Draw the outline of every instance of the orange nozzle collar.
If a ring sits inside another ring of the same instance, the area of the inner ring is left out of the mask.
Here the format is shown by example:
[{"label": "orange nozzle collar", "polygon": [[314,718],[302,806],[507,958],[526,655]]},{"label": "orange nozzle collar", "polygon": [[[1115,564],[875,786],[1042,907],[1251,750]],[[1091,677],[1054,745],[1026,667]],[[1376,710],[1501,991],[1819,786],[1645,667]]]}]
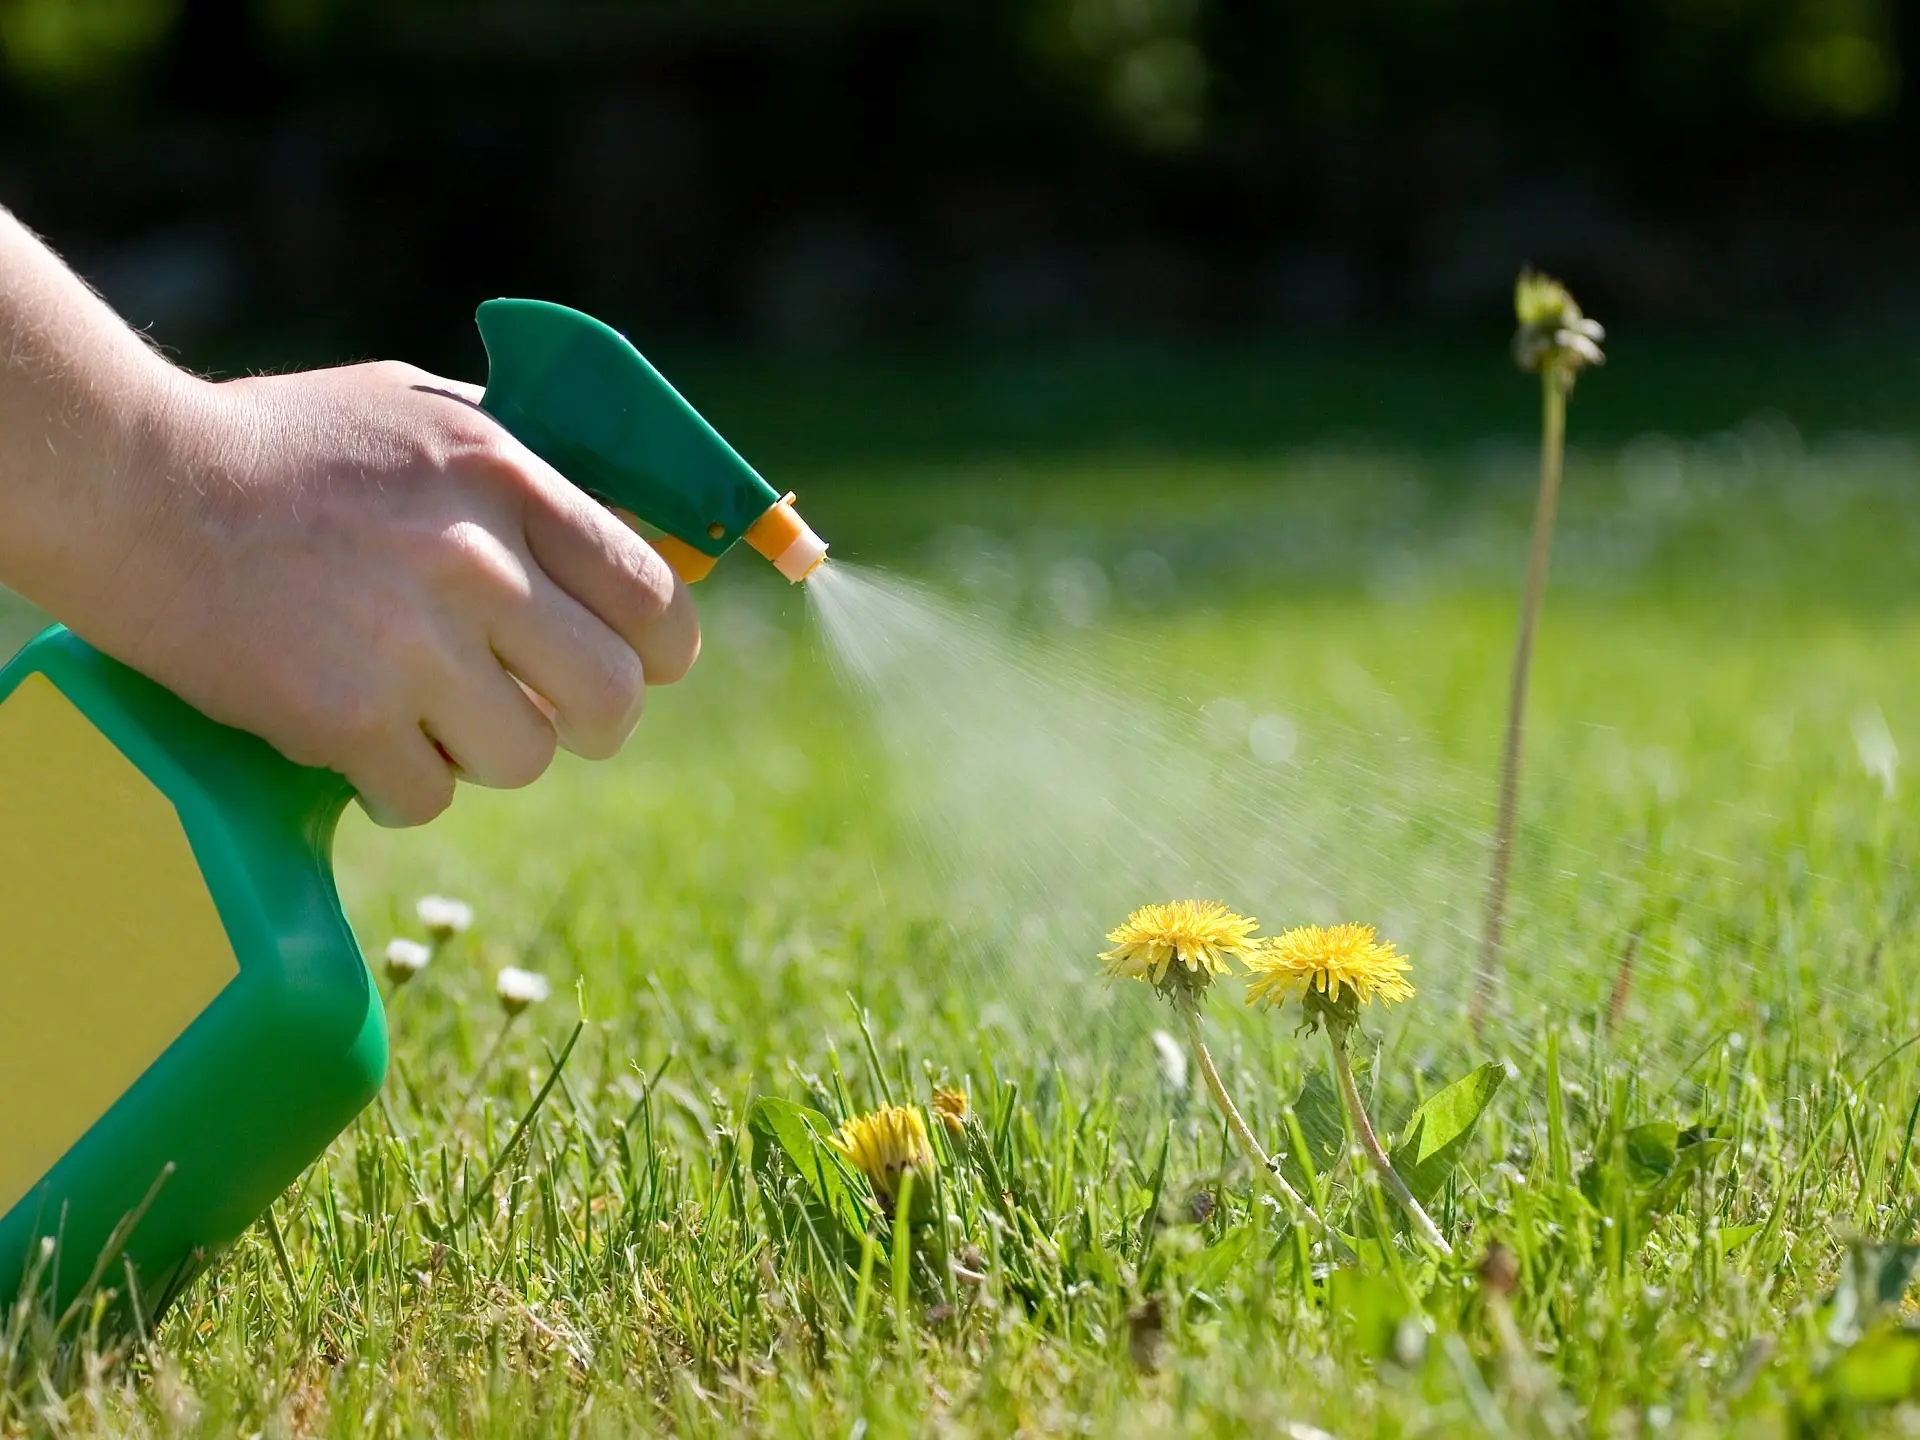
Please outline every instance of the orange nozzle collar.
[{"label": "orange nozzle collar", "polygon": [[770,561],[792,582],[802,581],[823,563],[827,547],[793,508],[794,495],[790,493],[764,513],[747,529],[743,537],[751,547]]}]

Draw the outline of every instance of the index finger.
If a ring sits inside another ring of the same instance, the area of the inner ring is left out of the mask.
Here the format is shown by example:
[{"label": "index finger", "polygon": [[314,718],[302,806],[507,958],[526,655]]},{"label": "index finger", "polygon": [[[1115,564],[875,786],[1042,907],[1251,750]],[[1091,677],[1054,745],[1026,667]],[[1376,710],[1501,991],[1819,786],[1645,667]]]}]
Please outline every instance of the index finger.
[{"label": "index finger", "polygon": [[539,470],[525,509],[525,533],[531,553],[544,572],[624,639],[641,659],[648,684],[669,684],[683,677],[698,656],[700,640],[697,619],[688,586],[650,545],[614,514],[528,454]]}]

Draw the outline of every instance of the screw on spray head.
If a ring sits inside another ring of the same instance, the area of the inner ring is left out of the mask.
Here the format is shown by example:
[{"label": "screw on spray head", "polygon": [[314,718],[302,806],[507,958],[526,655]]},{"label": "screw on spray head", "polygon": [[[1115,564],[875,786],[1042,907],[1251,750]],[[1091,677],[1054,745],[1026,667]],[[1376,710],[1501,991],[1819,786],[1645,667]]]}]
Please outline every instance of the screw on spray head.
[{"label": "screw on spray head", "polygon": [[[791,582],[798,583],[810,577],[824,562],[829,547],[793,509],[794,495],[790,493],[755,520],[740,538],[770,561]],[[714,568],[717,559],[670,534],[650,535],[650,543],[681,579],[690,585],[706,578]]]},{"label": "screw on spray head", "polygon": [[748,545],[764,556],[791,582],[797,583],[808,578],[825,561],[828,546],[794,510],[794,495],[790,493],[757,519],[746,531],[744,537]]},{"label": "screw on spray head", "polygon": [[476,317],[487,346],[491,368],[482,408],[574,484],[661,532],[653,545],[685,582],[701,580],[736,540],[744,537],[793,582],[806,578],[821,562],[827,547],[792,509],[792,494],[782,499],[622,336],[590,316],[545,302],[499,298],[481,306]]}]

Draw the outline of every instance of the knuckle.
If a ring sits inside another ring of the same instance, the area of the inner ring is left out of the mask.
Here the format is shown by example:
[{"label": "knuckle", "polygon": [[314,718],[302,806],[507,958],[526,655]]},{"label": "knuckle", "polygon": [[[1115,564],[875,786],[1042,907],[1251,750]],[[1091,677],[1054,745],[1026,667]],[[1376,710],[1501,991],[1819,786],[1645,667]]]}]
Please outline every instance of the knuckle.
[{"label": "knuckle", "polygon": [[443,522],[440,515],[429,512],[416,516],[408,515],[392,532],[391,541],[398,564],[407,575],[422,577],[431,582],[438,582],[451,572],[457,572],[464,562],[466,538],[461,530],[462,522],[457,520]]},{"label": "knuckle", "polygon": [[475,412],[456,417],[448,423],[454,425],[460,443],[460,464],[489,485],[511,492],[524,492],[533,484],[525,449],[512,435],[481,413]]},{"label": "knuckle", "polygon": [[415,366],[403,361],[392,359],[371,362],[371,369],[380,380],[396,386],[411,386],[424,377],[426,373]]},{"label": "knuckle", "polygon": [[519,556],[483,525],[473,520],[458,523],[452,537],[463,573],[475,584],[490,593],[506,595],[515,600],[524,600],[531,594],[533,583],[529,568]]},{"label": "knuckle", "polygon": [[435,585],[459,592],[473,592],[522,598],[530,592],[531,580],[526,566],[481,520],[462,516],[415,537],[413,564]]},{"label": "knuckle", "polygon": [[[409,433],[411,466],[424,476],[434,476],[439,484],[422,492],[438,505],[449,496],[512,492],[524,484],[523,450],[515,440],[483,411],[439,403],[430,413],[413,417]],[[434,390],[434,377],[420,370],[408,388]]]}]

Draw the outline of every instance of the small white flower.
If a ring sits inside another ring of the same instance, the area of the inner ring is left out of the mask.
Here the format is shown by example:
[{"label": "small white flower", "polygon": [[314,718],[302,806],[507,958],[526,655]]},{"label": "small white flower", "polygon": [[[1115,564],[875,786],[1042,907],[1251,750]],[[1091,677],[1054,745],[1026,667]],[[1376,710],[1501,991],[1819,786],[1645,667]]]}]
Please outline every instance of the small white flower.
[{"label": "small white flower", "polygon": [[457,899],[438,895],[428,895],[421,898],[416,905],[417,918],[436,943],[442,943],[467,931],[473,922],[473,911],[470,905]]},{"label": "small white flower", "polygon": [[550,983],[544,975],[510,966],[502,969],[497,976],[496,989],[501,1006],[511,1018],[530,1006],[545,1001],[551,993]]},{"label": "small white flower", "polygon": [[432,958],[432,952],[426,945],[404,938],[389,940],[384,953],[384,970],[387,978],[397,987],[405,984],[425,968]]}]

